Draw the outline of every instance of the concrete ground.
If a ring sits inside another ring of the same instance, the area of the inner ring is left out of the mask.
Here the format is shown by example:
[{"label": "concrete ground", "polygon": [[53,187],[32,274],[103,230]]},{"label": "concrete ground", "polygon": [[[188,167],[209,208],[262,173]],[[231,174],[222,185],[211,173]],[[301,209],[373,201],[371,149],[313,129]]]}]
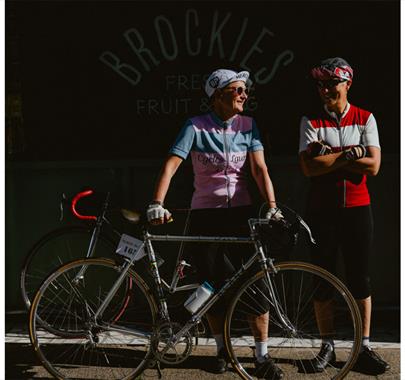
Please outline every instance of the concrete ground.
[{"label": "concrete ground", "polygon": [[[29,343],[24,316],[6,317],[5,358],[6,367],[4,371],[4,380],[47,379],[53,378],[40,364]],[[209,369],[215,358],[216,351],[214,346],[200,338],[200,345],[194,348],[192,354],[187,360],[175,367],[162,367],[163,379],[179,380],[184,379],[196,379],[200,380],[211,379],[239,379],[233,369],[221,375],[211,373]],[[388,324],[388,328],[382,326],[374,329],[374,340],[372,346],[392,367],[386,374],[376,376],[369,376],[351,371],[345,379],[376,379],[389,380],[400,379],[400,358],[399,329]],[[286,379],[310,379],[325,378],[318,375],[303,375],[298,373],[295,367],[283,364],[283,369],[286,373]],[[151,369],[145,371],[139,379],[151,380],[158,379],[158,373],[156,369]]]}]

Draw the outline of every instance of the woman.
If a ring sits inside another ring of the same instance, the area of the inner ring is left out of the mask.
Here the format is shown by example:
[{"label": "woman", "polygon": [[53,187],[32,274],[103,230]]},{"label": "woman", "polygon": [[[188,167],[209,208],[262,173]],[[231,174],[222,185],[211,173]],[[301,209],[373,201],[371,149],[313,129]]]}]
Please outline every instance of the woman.
[{"label": "woman", "polygon": [[[237,72],[220,68],[210,75],[204,88],[211,102],[212,112],[189,119],[180,133],[171,149],[158,179],[152,201],[148,207],[147,214],[148,220],[153,224],[162,224],[170,219],[171,213],[162,206],[172,178],[179,166],[190,153],[192,161],[194,174],[194,191],[191,203],[191,213],[189,235],[236,235],[245,236],[249,233],[247,219],[252,216],[251,199],[248,190],[247,174],[249,168],[262,195],[269,207],[266,217],[278,219],[282,217],[281,212],[277,209],[273,186],[268,173],[264,157],[263,148],[255,122],[251,117],[239,115],[242,111],[249,92],[246,86],[249,76],[247,71]],[[234,244],[229,255],[225,254],[224,244],[195,244],[192,251],[194,263],[201,281],[208,280],[217,288],[252,254],[244,248]],[[267,354],[268,312],[252,319],[251,324],[256,346],[256,365],[258,372],[262,372],[274,379],[280,379],[284,375]],[[222,335],[223,311],[219,305],[214,305],[207,317],[217,345],[217,359],[215,371],[219,373],[226,371],[227,363]]]}]

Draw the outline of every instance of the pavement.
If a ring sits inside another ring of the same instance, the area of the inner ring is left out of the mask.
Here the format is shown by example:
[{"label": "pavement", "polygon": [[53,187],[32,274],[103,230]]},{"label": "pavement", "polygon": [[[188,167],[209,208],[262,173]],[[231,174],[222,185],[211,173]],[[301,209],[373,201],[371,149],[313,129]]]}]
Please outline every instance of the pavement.
[{"label": "pavement", "polygon": [[[22,314],[11,314],[6,316],[5,357],[6,368],[4,372],[6,380],[45,379],[53,378],[40,364],[29,342],[26,324],[26,316]],[[205,380],[210,379],[218,379],[225,380],[238,378],[233,369],[221,375],[211,373],[208,368],[215,358],[216,350],[212,340],[200,339],[199,345],[194,347],[191,356],[185,361],[174,367],[162,366],[161,371],[163,380],[170,379],[176,380],[191,379]],[[384,323],[380,322],[374,327],[372,347],[391,365],[391,369],[383,375],[375,376],[368,376],[357,372],[351,371],[345,379],[374,379],[389,380],[400,379],[400,345],[399,322],[393,321]],[[303,375],[297,374],[291,375],[293,368],[282,368],[289,373],[287,379],[317,379],[319,375]],[[158,379],[158,373],[156,369],[148,369],[138,379],[151,380]]]}]

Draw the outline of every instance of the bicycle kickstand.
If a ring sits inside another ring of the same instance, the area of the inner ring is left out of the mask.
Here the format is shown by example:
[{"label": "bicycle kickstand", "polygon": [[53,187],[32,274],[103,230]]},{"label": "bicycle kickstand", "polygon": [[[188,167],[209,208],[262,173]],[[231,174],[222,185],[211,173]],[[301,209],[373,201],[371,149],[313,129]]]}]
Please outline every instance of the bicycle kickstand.
[{"label": "bicycle kickstand", "polygon": [[160,361],[157,361],[156,365],[158,373],[158,379],[162,379],[163,375],[162,377],[162,373],[160,367]]},{"label": "bicycle kickstand", "polygon": [[158,379],[162,379],[162,374],[160,366],[160,361],[155,359],[153,359],[149,361],[147,367],[152,369],[152,368],[156,367],[156,369],[158,373]]}]

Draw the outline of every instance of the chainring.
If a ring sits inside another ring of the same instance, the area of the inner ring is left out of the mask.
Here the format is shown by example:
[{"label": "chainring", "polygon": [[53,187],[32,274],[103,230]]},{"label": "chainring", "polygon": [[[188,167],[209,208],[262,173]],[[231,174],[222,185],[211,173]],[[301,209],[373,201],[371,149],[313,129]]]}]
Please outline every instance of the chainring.
[{"label": "chainring", "polygon": [[173,338],[183,327],[181,324],[173,322],[166,322],[159,325],[155,331],[152,338],[152,346],[156,359],[161,362],[166,364],[173,365],[183,362],[190,356],[193,344],[191,333],[187,332],[175,343],[172,342]]}]

